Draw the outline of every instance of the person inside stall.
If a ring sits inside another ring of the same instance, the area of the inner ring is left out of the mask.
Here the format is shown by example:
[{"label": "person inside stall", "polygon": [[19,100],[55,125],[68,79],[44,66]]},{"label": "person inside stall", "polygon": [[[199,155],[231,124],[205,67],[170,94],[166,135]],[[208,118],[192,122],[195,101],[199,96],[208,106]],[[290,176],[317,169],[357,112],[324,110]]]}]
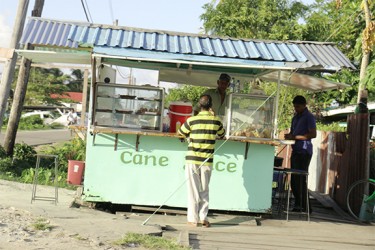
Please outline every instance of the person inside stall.
[{"label": "person inside stall", "polygon": [[[295,114],[292,120],[290,133],[285,134],[285,139],[291,140],[295,140],[295,144],[292,145],[291,164],[291,168],[304,171],[308,171],[313,152],[313,148],[311,140],[316,137],[316,119],[306,106],[307,104],[305,97],[301,96],[297,96],[293,99],[293,103]],[[306,176],[298,175],[292,175],[291,180],[291,185],[296,204],[293,210],[295,212],[306,212],[307,208],[306,206],[308,197],[307,196]],[[309,210],[311,214],[311,207]]]},{"label": "person inside stall", "polygon": [[183,125],[179,128],[178,133],[186,138],[189,138],[188,151],[186,155],[185,172],[187,180],[188,193],[187,225],[197,227],[199,223],[204,227],[210,227],[210,224],[207,218],[209,207],[209,186],[212,170],[214,150],[216,137],[222,138],[225,134],[225,131],[219,117],[215,116],[210,111],[212,104],[212,98],[208,95],[202,95],[200,98],[198,103],[201,109],[198,115],[188,118]]},{"label": "person inside stall", "polygon": [[[225,110],[228,105],[228,95],[227,90],[230,84],[231,77],[227,74],[226,73],[222,73],[217,81],[217,88],[213,89],[209,89],[204,92],[203,95],[210,95],[212,99],[212,110],[214,114],[214,115],[218,116],[222,118],[225,114]],[[194,115],[198,114],[199,110],[200,112],[199,104],[197,104],[194,108]]]}]

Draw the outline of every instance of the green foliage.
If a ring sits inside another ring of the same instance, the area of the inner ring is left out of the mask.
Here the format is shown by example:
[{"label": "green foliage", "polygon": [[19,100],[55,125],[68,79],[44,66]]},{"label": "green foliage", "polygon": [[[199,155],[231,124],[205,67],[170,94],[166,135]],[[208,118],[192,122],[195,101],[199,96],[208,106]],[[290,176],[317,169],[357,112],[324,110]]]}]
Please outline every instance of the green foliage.
[{"label": "green foliage", "polygon": [[316,0],[314,4],[310,6],[309,10],[306,14],[305,19],[306,23],[304,31],[304,40],[312,41],[333,42],[338,45],[339,49],[345,53],[350,59],[354,59],[354,49],[357,43],[357,39],[360,35],[365,25],[364,21],[361,15],[362,13],[360,7],[361,0],[342,0],[342,4],[340,8],[337,8],[336,1]]},{"label": "green foliage", "polygon": [[334,132],[346,132],[346,127],[342,127],[336,122],[328,124],[325,124],[317,122],[317,130],[321,131]]},{"label": "green foliage", "polygon": [[116,245],[123,245],[127,247],[136,247],[141,246],[148,249],[160,249],[181,250],[186,250],[191,248],[184,247],[180,245],[176,242],[171,240],[160,237],[148,235],[144,235],[135,233],[127,233],[122,239],[115,242]]},{"label": "green foliage", "polygon": [[338,90],[332,90],[321,92],[316,92],[313,96],[315,103],[315,109],[323,109],[330,106],[331,102],[335,99],[340,105],[349,104],[355,104],[357,100],[357,92],[359,81],[359,72],[351,72],[347,70],[344,70],[339,73],[334,74],[330,75],[326,74],[324,77],[329,80],[334,82],[338,82],[350,84],[353,87],[350,87]]},{"label": "green foliage", "polygon": [[[49,168],[52,166],[47,166],[41,164],[38,170],[38,184],[45,185],[54,185],[55,179],[55,172],[54,168]],[[23,170],[20,179],[25,183],[33,183],[34,178],[35,174],[35,168],[29,168]],[[59,170],[58,173],[57,179],[57,183],[59,187],[66,187],[70,186],[66,183],[67,177],[67,173],[68,172]]]},{"label": "green foliage", "polygon": [[68,90],[66,86],[63,83],[69,79],[69,76],[63,74],[62,70],[56,69],[32,68],[30,72],[29,82],[25,99],[25,105],[38,105],[53,104],[60,105],[60,99],[51,98],[51,94],[62,94]]},{"label": "green foliage", "polygon": [[18,129],[26,130],[41,129],[45,128],[46,127],[43,123],[43,120],[37,115],[32,115],[32,116],[21,118],[18,127]]},{"label": "green foliage", "polygon": [[368,101],[375,101],[375,60],[373,60],[368,66],[366,72],[365,78],[364,79],[365,85],[368,90]]},{"label": "green foliage", "polygon": [[39,218],[31,225],[34,230],[46,231],[47,230],[49,231],[53,229],[53,227],[48,220],[47,220],[43,218]]},{"label": "green foliage", "polygon": [[31,166],[35,166],[36,160],[36,152],[33,148],[33,147],[28,145],[24,143],[16,143],[14,148],[13,157],[14,160],[24,161],[31,165]]},{"label": "green foliage", "polygon": [[[308,92],[304,90],[292,87],[281,85],[280,87],[280,91],[278,111],[278,129],[279,131],[290,128],[292,119],[294,112],[293,103],[292,105],[293,98],[297,95],[303,95],[309,100],[308,96]],[[275,83],[267,82],[263,82],[260,86],[264,91],[266,95],[270,95],[274,93],[276,96],[277,84]]]},{"label": "green foliage", "polygon": [[1,144],[0,145],[0,159],[1,159],[5,157],[6,157],[6,153],[5,150]]},{"label": "green foliage", "polygon": [[73,160],[84,161],[85,159],[86,145],[85,141],[81,140],[79,137],[75,137],[72,141],[68,142],[66,142],[62,145],[57,147],[54,146],[50,146],[41,150],[41,153],[51,155],[57,155],[58,157],[58,165],[59,171],[67,172],[68,160]]},{"label": "green foliage", "polygon": [[185,85],[180,88],[170,89],[169,93],[166,97],[165,99],[166,101],[166,105],[164,106],[169,106],[169,103],[173,101],[190,101],[193,105],[198,102],[199,98],[207,88],[205,87],[186,85]]},{"label": "green foliage", "polygon": [[300,40],[302,37],[302,25],[297,22],[304,14],[307,10],[306,6],[299,2],[284,0],[275,1],[273,0],[222,0],[218,3],[213,1],[204,5],[205,13],[200,16],[204,23],[203,25],[206,33],[222,36],[228,36],[238,38],[266,39],[281,40]]},{"label": "green foliage", "polygon": [[4,157],[0,158],[0,173],[4,174],[10,171],[12,167],[12,159],[9,157]]}]

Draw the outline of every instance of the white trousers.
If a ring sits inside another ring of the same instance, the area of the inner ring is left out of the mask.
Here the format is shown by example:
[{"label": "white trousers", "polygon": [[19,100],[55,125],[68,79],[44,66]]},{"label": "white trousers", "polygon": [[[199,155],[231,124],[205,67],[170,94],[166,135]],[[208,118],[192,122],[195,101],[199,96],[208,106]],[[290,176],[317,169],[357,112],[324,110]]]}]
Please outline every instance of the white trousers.
[{"label": "white trousers", "polygon": [[207,216],[209,208],[209,183],[211,176],[212,171],[212,167],[206,166],[199,167],[201,165],[191,164],[187,163],[185,167],[185,172],[187,180],[188,194],[188,198],[187,221],[190,222],[197,223],[200,221],[207,220]]}]

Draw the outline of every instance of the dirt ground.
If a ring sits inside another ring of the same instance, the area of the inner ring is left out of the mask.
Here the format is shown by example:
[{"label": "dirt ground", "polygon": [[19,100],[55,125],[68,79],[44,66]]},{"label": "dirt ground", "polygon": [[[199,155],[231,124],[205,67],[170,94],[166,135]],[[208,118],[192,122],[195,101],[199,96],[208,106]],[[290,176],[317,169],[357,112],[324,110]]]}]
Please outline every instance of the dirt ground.
[{"label": "dirt ground", "polygon": [[[350,222],[328,213],[326,208],[315,205],[310,223],[301,217],[292,217],[288,222],[281,218],[262,218],[258,224],[252,217],[227,214],[212,214],[209,218],[212,224],[212,228],[191,228],[186,225],[186,216],[165,214],[157,214],[145,223],[151,213],[137,213],[131,212],[112,214],[84,207],[74,208],[70,206],[76,195],[75,191],[59,188],[57,205],[49,201],[38,200],[31,202],[32,185],[0,180],[0,249],[84,249],[143,249],[133,245],[123,246],[113,245],[115,241],[120,239],[128,232],[169,236],[191,245],[196,249],[320,249],[375,249],[375,228],[373,224],[363,225]],[[37,196],[50,197],[54,195],[53,187],[37,186]],[[41,224],[47,228],[39,230],[34,227]],[[164,229],[169,227],[169,231]]]}]

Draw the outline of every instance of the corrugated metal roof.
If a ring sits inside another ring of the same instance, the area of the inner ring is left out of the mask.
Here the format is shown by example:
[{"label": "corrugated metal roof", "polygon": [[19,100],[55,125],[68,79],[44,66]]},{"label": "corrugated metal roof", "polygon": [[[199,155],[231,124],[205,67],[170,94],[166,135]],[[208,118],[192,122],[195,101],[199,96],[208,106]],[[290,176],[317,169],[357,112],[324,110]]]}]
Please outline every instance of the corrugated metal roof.
[{"label": "corrugated metal roof", "polygon": [[330,44],[319,44],[304,42],[289,42],[267,41],[236,39],[184,33],[139,29],[126,27],[108,26],[74,22],[52,20],[33,17],[29,19],[21,40],[22,44],[30,43],[34,45],[73,48],[95,47],[96,46],[112,48],[118,48],[145,51],[164,52],[177,54],[194,55],[200,55],[216,57],[251,60],[288,62],[293,63],[304,63],[303,68],[314,66],[321,66],[326,69],[333,68],[340,68],[344,67],[355,68],[345,56],[335,47]]}]

